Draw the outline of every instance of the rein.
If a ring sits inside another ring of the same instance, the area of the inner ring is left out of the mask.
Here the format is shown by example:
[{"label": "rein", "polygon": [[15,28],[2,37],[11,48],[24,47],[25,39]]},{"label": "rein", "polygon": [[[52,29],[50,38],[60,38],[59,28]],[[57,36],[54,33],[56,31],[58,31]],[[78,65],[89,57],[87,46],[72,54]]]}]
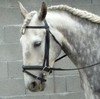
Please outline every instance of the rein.
[{"label": "rein", "polygon": [[[26,70],[38,70],[45,71],[51,73],[53,72],[51,71],[68,71],[79,70],[87,68],[93,67],[99,64],[100,64],[100,62],[94,64],[79,68],[66,69],[58,68],[50,68],[49,63],[49,55],[50,41],[50,33],[51,35],[61,48],[63,51],[63,49],[62,45],[58,42],[54,35],[50,32],[49,27],[46,21],[47,20],[44,20],[45,26],[26,26],[26,29],[46,29],[45,43],[45,47],[44,51],[45,49],[43,64],[42,66],[34,65],[30,66],[26,65],[28,66],[24,65],[22,66],[23,70],[23,72],[24,72],[36,79],[40,80],[42,82],[46,82],[46,79],[42,78],[43,77],[39,77],[35,75],[34,75],[28,71]],[[56,59],[55,62],[56,62],[67,56],[67,54],[64,55]]]},{"label": "rein", "polygon": [[[100,62],[90,65],[88,65],[84,67],[78,68],[67,69],[57,68],[49,68],[47,67],[43,70],[49,72],[50,70],[53,71],[51,70],[56,71],[71,71],[84,69],[88,68],[93,67],[96,65],[99,65],[100,63]],[[22,66],[23,70],[42,70],[42,66],[37,66],[31,67],[33,66],[27,66],[29,65],[25,66],[24,65]]]}]

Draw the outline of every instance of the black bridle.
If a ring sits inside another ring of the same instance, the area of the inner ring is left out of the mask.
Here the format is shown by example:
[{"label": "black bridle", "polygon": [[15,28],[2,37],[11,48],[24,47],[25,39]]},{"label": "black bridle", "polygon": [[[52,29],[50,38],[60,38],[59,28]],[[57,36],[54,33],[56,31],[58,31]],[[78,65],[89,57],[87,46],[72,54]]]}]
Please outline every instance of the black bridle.
[{"label": "black bridle", "polygon": [[[46,21],[47,20],[44,21],[45,25],[43,26],[27,26],[24,28],[29,29],[45,29],[46,30],[45,41],[45,49],[44,54],[43,65],[41,66],[28,66],[24,65],[22,66],[23,70],[23,72],[24,72],[36,79],[40,80],[41,82],[45,82],[46,80],[45,79],[32,74],[33,73],[31,73],[26,70],[40,70],[45,71],[51,73],[53,69],[54,71],[55,69],[54,68],[50,68],[49,63],[49,55],[50,41],[50,33],[52,35],[54,39],[60,46],[62,48],[61,44],[60,44],[52,34],[49,29],[49,27]],[[59,58],[55,60],[55,62],[61,59],[66,56],[68,55],[64,55]]]},{"label": "black bridle", "polygon": [[[51,73],[53,72],[51,71],[65,71],[78,70],[87,68],[92,67],[96,65],[100,64],[100,62],[87,66],[79,68],[66,69],[58,68],[50,68],[49,63],[49,55],[50,41],[50,36],[51,34],[54,39],[58,44],[61,48],[63,51],[63,49],[62,45],[58,42],[54,35],[50,32],[49,27],[45,19],[44,21],[45,25],[43,26],[26,26],[26,29],[45,29],[46,30],[45,41],[45,49],[44,54],[43,65],[42,66],[38,66],[34,65],[35,66],[31,65],[33,66],[28,66],[24,65],[22,66],[23,70],[23,72],[24,72],[36,79],[40,80],[42,82],[46,82],[46,79],[42,78],[44,77],[39,77],[33,74],[26,70],[38,70],[45,71]],[[55,60],[55,62],[56,62],[63,58],[67,56],[67,54],[64,55]]]}]

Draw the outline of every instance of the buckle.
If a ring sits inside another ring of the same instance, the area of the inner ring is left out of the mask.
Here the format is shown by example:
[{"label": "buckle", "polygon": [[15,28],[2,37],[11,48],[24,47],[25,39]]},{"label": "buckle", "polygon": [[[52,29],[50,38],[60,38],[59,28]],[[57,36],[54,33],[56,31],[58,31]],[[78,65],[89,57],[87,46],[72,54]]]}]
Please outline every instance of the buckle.
[{"label": "buckle", "polygon": [[52,69],[49,67],[45,67],[44,70],[45,71],[49,73],[50,75],[52,73]]}]

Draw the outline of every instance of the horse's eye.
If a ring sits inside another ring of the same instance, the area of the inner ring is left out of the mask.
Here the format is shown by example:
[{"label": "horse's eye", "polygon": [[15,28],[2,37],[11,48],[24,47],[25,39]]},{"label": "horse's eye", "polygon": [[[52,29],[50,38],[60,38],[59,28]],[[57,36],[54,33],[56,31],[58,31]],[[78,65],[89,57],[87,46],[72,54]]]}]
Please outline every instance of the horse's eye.
[{"label": "horse's eye", "polygon": [[41,41],[38,41],[34,42],[34,47],[39,47],[41,45]]}]

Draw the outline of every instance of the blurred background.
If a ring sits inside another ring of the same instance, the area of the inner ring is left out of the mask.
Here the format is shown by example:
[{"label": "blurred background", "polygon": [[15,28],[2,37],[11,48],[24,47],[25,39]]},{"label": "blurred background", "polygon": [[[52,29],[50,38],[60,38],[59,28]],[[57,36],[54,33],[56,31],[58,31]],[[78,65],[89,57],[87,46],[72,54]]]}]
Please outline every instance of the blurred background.
[{"label": "blurred background", "polygon": [[[41,2],[44,1],[46,2],[48,6],[62,4],[66,4],[70,6],[85,10],[89,11],[98,15],[100,15],[100,0],[0,0],[0,99],[85,99],[84,97],[84,93],[81,88],[79,75],[77,71],[57,72],[55,72],[47,78],[47,86],[44,92],[38,92],[32,93],[25,89],[23,77],[22,68],[21,69],[22,63],[22,55],[21,46],[19,40],[21,35],[20,32],[20,27],[23,21],[23,19],[20,13],[20,12],[17,1],[19,1],[29,10],[27,11],[36,10],[38,11],[41,5]],[[75,68],[75,67],[68,57],[67,57],[55,64],[55,67],[70,68]]]}]

